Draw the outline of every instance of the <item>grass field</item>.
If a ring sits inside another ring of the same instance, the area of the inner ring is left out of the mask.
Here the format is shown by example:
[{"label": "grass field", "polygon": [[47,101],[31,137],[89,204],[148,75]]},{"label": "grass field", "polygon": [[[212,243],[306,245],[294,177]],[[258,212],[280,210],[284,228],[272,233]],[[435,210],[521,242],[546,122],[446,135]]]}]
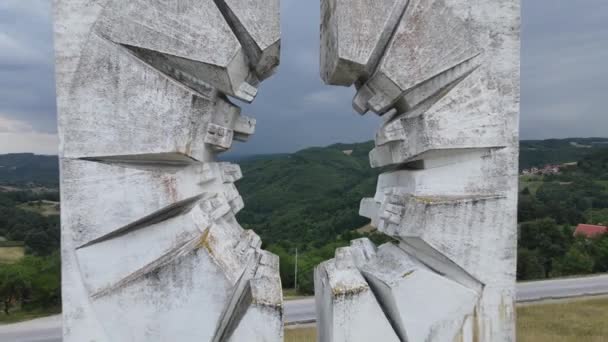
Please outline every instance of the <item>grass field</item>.
[{"label": "grass field", "polygon": [[[517,340],[522,342],[608,342],[608,298],[592,298],[560,303],[521,306],[517,308],[518,319],[517,324],[518,333]],[[287,329],[285,333],[285,342],[316,342],[316,333],[314,328],[306,328],[304,329]]]},{"label": "grass field", "polygon": [[518,341],[523,342],[604,342],[608,341],[608,298],[591,298],[577,301],[518,307],[517,311],[518,317],[517,325],[518,331]]},{"label": "grass field", "polygon": [[285,329],[285,337],[284,342],[316,342],[316,328],[304,328],[302,329]]},{"label": "grass field", "polygon": [[25,248],[22,246],[6,247],[0,246],[0,265],[4,264],[13,263],[18,261],[25,256]]}]

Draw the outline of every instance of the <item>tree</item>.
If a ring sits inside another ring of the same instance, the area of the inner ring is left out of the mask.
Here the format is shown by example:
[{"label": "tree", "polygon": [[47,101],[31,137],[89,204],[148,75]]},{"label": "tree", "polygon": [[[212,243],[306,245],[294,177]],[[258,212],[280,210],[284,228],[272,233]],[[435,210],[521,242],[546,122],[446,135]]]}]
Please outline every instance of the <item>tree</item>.
[{"label": "tree", "polygon": [[0,269],[0,297],[2,300],[4,313],[8,315],[12,306],[18,303],[22,304],[31,286],[32,279],[35,274],[34,270],[27,267],[21,263],[18,264],[4,265]]},{"label": "tree", "polygon": [[601,273],[608,272],[608,234],[603,234],[605,235],[590,240],[591,244],[590,246],[591,254],[593,258],[594,262],[594,272]]},{"label": "tree", "polygon": [[524,223],[520,225],[519,243],[519,247],[531,251],[537,251],[540,260],[542,260],[546,278],[552,271],[553,260],[564,255],[571,243],[573,237],[568,232],[567,227],[559,226],[553,219],[546,218],[538,220]]},{"label": "tree", "polygon": [[58,251],[49,257],[44,258],[31,256],[27,256],[16,264],[4,265],[0,268],[0,296],[3,306],[3,311],[8,315],[11,309],[15,304],[19,304],[23,309],[34,308],[49,308],[59,306],[61,301],[60,257]]},{"label": "tree", "polygon": [[517,280],[526,280],[539,279],[544,278],[546,273],[544,267],[544,261],[537,250],[532,251],[525,248],[520,248],[518,251],[517,276]]},{"label": "tree", "polygon": [[34,231],[29,232],[25,239],[25,243],[32,252],[36,255],[46,255],[50,254],[53,250],[55,246],[52,246],[49,240],[50,240],[46,232],[42,230]]},{"label": "tree", "polygon": [[552,271],[552,276],[558,276],[575,275],[588,274],[593,271],[594,263],[593,259],[584,248],[583,244],[579,242],[573,245],[564,256],[557,260]]}]

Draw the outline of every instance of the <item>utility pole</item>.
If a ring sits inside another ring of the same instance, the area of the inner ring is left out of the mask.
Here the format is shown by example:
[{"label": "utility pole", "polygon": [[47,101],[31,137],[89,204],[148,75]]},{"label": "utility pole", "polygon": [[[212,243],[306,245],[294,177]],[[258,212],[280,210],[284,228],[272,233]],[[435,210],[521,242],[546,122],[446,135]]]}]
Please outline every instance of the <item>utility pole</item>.
[{"label": "utility pole", "polygon": [[295,271],[294,288],[296,293],[297,293],[298,285],[297,286],[298,274],[298,250],[296,246],[295,251]]}]

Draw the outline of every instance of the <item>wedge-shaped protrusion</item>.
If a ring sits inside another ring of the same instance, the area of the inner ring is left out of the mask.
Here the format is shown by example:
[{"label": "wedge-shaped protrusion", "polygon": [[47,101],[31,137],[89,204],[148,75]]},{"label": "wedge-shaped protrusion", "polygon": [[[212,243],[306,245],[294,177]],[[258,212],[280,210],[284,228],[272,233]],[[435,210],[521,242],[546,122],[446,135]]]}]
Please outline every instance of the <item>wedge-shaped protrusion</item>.
[{"label": "wedge-shaped protrusion", "polygon": [[214,0],[243,47],[251,69],[254,70],[256,75],[259,80],[263,80],[272,75],[279,64],[280,56],[280,0]]},{"label": "wedge-shaped protrusion", "polygon": [[82,54],[78,70],[66,101],[70,101],[71,105],[63,109],[59,121],[62,138],[61,145],[62,156],[68,158],[134,155],[164,155],[170,160],[172,155],[204,161],[211,160],[215,152],[203,142],[208,122],[214,122],[247,135],[253,131],[243,126],[240,109],[222,97],[205,97],[184,87],[162,75],[155,70],[124,51],[119,47],[93,34]]},{"label": "wedge-shaped protrusion", "polygon": [[407,6],[408,0],[388,0],[384,1],[364,0],[321,0],[321,77],[327,84],[347,86],[353,85],[357,81],[364,82],[374,71],[388,44]]},{"label": "wedge-shaped protrusion", "polygon": [[375,147],[370,153],[370,162],[373,168],[395,164],[411,163],[415,161],[419,163],[431,163],[448,155],[478,155],[489,150],[500,149],[512,143],[513,137],[504,129],[507,118],[498,118],[483,110],[476,109],[477,99],[469,97],[463,103],[453,106],[453,101],[448,97],[444,97],[449,87],[427,98],[422,97],[422,102],[400,115],[397,109],[392,109],[376,136]]},{"label": "wedge-shaped protrusion", "polygon": [[[105,291],[92,295],[92,307],[100,317],[109,317],[101,323],[106,329],[110,341],[128,336],[129,341],[141,342],[148,341],[167,341],[178,336],[184,341],[213,341],[215,328],[223,322],[222,313],[237,287],[241,277],[247,269],[258,269],[265,264],[258,256],[264,254],[260,249],[259,238],[253,234],[245,232],[236,222],[233,215],[227,215],[215,221],[197,237],[182,244],[177,244],[174,249],[123,279]],[[280,289],[280,281],[276,274],[274,278],[266,277],[268,286]],[[126,262],[145,256],[144,252],[132,251]],[[205,307],[206,319],[202,321],[196,313]],[[201,226],[205,221],[194,215],[192,223]],[[271,331],[266,334],[271,337],[275,331],[268,326],[264,325],[257,328]],[[237,331],[247,321],[241,320],[235,323]],[[132,319],[142,315],[146,319]],[[158,311],[159,306],[168,309]],[[281,297],[275,298],[274,302],[280,301]],[[105,257],[99,253],[98,258]],[[253,279],[257,279],[255,271]],[[274,321],[273,328],[278,324]]]},{"label": "wedge-shaped protrusion", "polygon": [[384,313],[396,332],[400,335],[401,341],[453,341],[460,331],[468,316],[472,315],[480,294],[463,286],[452,280],[434,272],[393,244],[385,244],[379,248],[375,258],[370,262],[360,267],[362,273],[383,309]]},{"label": "wedge-shaped protrusion", "polygon": [[370,153],[370,162],[373,168],[394,164],[408,163],[414,161],[432,159],[447,153],[461,154],[466,153],[478,153],[485,150],[502,148],[510,143],[511,137],[506,135],[501,122],[483,112],[469,112],[463,110],[462,113],[457,112],[441,112],[431,111],[421,115],[399,117],[390,121],[382,127],[377,137],[376,146]]},{"label": "wedge-shaped protrusion", "polygon": [[471,289],[433,270],[417,259],[392,243],[386,244],[377,249],[368,239],[360,239],[351,242],[351,246],[337,249],[335,258],[320,265],[315,272],[315,284],[319,341],[339,341],[360,342],[373,340],[386,341],[452,341],[455,337],[466,329],[465,322],[473,313],[481,292],[481,288]]},{"label": "wedge-shaped protrusion", "polygon": [[[101,297],[109,294],[166,265],[182,254],[198,247],[201,241],[209,239],[209,228],[216,225],[219,220],[228,215],[233,215],[228,200],[222,195],[215,193],[212,197],[201,199],[188,211],[155,223],[151,223],[143,228],[116,235],[82,247],[77,249],[76,253],[85,284],[94,297]],[[237,244],[238,249],[231,254],[240,258],[247,250],[259,248],[262,244],[256,234],[257,242],[242,244],[252,239],[242,238]]]},{"label": "wedge-shaped protrusion", "polygon": [[98,34],[115,43],[123,46],[158,70],[197,90],[208,91],[209,87],[214,87],[227,94],[251,102],[257,91],[252,85],[258,82],[256,76],[250,72],[246,53],[213,0],[188,0],[177,3],[158,0],[134,0],[128,1],[114,0],[107,5],[98,21],[95,29]]},{"label": "wedge-shaped protrusion", "polygon": [[507,170],[496,170],[491,175],[487,173],[488,168],[497,159],[497,152],[489,150],[463,150],[459,151],[447,150],[435,151],[432,159],[426,159],[405,165],[401,168],[383,173],[378,177],[376,192],[374,199],[379,205],[384,200],[386,193],[401,194],[410,194],[416,196],[465,196],[473,194],[478,195],[493,195],[510,191],[508,184],[494,182],[495,177],[505,177]]},{"label": "wedge-shaped protrusion", "polygon": [[402,342],[399,338],[384,315],[381,306],[365,280],[356,267],[353,261],[348,259],[340,261],[334,259],[320,264],[315,270],[315,295],[317,315],[317,325],[318,341],[331,342],[356,342],[371,341]]},{"label": "wedge-shaped protrusion", "polygon": [[404,102],[398,106],[403,109],[412,108],[473,70],[480,64],[476,58],[481,52],[473,43],[465,22],[453,14],[443,0],[411,0],[379,64],[371,78],[360,89],[354,100],[355,109],[362,113],[371,110],[381,115],[396,106],[399,101]]},{"label": "wedge-shaped protrusion", "polygon": [[282,291],[279,273],[279,260],[277,256],[264,251],[260,251],[260,257],[254,273],[247,281],[247,285],[240,294],[238,303],[229,322],[233,325],[226,330],[225,338],[229,336],[229,339],[217,339],[217,341],[229,341],[234,342],[245,341],[254,336],[262,341],[283,342],[282,303]]},{"label": "wedge-shaped protrusion", "polygon": [[[375,140],[376,145],[380,146],[391,142],[407,140],[409,133],[406,128],[407,124],[407,119],[423,115],[438,102],[444,98],[448,93],[468,76],[473,72],[461,67],[451,73],[445,73],[427,82],[422,86],[411,92],[405,95],[395,107],[385,114],[386,121],[376,135]],[[359,92],[366,91],[362,87]],[[463,115],[454,113],[455,116]]]},{"label": "wedge-shaped protrusion", "polygon": [[199,218],[202,214],[199,208],[195,206],[188,212],[148,226],[144,229],[135,231],[131,233],[80,248],[76,252],[83,280],[92,297],[102,297],[110,294],[149,274],[171,262],[181,253],[194,249],[204,232],[208,228],[211,221]]},{"label": "wedge-shaped protrusion", "polygon": [[[409,113],[409,115],[415,115],[422,113],[446,95],[461,82],[474,72],[478,68],[480,57],[476,55],[449,69],[442,72],[406,91],[402,91],[389,80],[382,78],[382,74],[376,74],[366,83],[358,87],[358,90],[353,100],[353,107],[361,114],[365,114],[370,109],[381,116],[395,109],[399,113]],[[391,92],[392,88],[392,94],[388,95],[381,91]]]},{"label": "wedge-shaped protrusion", "polygon": [[[513,262],[506,258],[490,261],[483,255],[495,255],[496,241],[510,241],[516,233],[505,228],[495,229],[505,222],[516,222],[515,213],[502,210],[509,200],[501,195],[433,196],[427,197],[387,193],[381,204],[372,200],[365,201],[361,213],[373,219],[372,224],[382,232],[403,242],[413,252],[417,251],[428,256],[441,255],[440,259],[447,260],[458,266],[471,277],[482,283],[491,281],[493,274],[511,265],[499,265],[503,262],[508,263]],[[475,249],[469,247],[476,245]]]},{"label": "wedge-shaped protrusion", "polygon": [[[157,342],[174,340],[179,335],[181,341],[188,342],[211,341],[215,326],[220,317],[224,304],[228,300],[233,284],[214,261],[211,255],[202,249],[191,249],[166,264],[103,296],[92,299],[91,305],[97,317],[106,317],[99,322],[107,336],[107,341],[118,341],[126,339],[135,342]],[[195,313],[200,312],[203,307],[205,311],[205,320]]]},{"label": "wedge-shaped protrusion", "polygon": [[201,200],[206,200],[218,194],[226,198],[227,203],[231,206],[233,201],[238,208],[239,196],[231,182],[237,176],[235,168],[231,168],[222,163],[195,163],[185,166],[167,166],[112,163],[93,161],[62,159],[61,165],[63,174],[62,204],[75,209],[63,214],[63,225],[71,228],[73,242],[80,247],[97,243],[130,233],[188,211]]}]

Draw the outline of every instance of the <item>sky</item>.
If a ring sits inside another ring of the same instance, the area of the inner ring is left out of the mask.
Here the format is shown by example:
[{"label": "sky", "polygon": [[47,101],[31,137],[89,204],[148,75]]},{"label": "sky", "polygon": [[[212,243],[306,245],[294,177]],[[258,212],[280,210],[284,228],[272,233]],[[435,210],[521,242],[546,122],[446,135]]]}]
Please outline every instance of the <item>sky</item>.
[{"label": "sky", "polygon": [[[521,139],[533,139],[600,136],[607,137],[608,121],[605,99],[608,94],[608,0],[522,0],[522,92]],[[319,78],[319,2],[311,0],[282,0],[282,59],[278,74],[263,83],[254,104],[243,106],[243,113],[258,120],[257,132],[248,143],[235,146],[234,153],[249,154],[288,152],[311,146],[322,146],[338,142],[358,142],[372,139],[379,120],[372,115],[360,116],[351,109],[352,89],[324,85]],[[51,0],[0,0],[0,153],[31,152],[42,154],[57,154],[57,148],[51,7]]]}]

